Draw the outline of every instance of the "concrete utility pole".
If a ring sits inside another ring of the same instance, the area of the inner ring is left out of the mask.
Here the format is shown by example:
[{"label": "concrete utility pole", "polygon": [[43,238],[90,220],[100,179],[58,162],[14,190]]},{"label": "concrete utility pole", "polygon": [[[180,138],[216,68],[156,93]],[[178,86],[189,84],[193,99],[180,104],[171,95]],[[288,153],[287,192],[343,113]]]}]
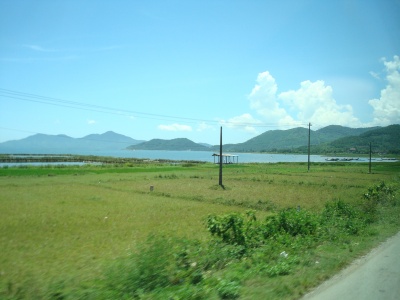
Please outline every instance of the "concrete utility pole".
[{"label": "concrete utility pole", "polygon": [[222,127],[221,125],[220,132],[220,148],[219,165],[219,184],[222,188],[223,187],[222,178],[222,166],[223,162],[222,149]]},{"label": "concrete utility pole", "polygon": [[308,172],[310,169],[310,131],[311,123],[309,123],[308,139]]}]

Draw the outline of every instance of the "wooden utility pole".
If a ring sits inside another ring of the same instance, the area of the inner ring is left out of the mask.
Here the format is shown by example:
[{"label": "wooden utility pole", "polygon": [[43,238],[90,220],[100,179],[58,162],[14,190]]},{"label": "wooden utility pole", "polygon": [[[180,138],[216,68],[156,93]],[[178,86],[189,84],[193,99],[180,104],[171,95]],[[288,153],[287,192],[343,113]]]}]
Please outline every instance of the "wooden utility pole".
[{"label": "wooden utility pole", "polygon": [[310,131],[311,123],[309,123],[308,139],[308,172],[310,169]]},{"label": "wooden utility pole", "polygon": [[219,165],[219,184],[222,188],[223,187],[222,178],[222,167],[223,163],[222,148],[222,127],[221,125],[220,132],[220,148]]}]

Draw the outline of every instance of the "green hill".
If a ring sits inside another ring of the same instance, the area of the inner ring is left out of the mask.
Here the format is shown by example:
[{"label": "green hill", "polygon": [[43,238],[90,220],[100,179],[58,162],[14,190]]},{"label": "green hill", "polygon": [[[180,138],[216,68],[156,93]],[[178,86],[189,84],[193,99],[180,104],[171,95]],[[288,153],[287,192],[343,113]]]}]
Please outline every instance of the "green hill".
[{"label": "green hill", "polygon": [[[224,151],[237,152],[290,152],[295,153],[307,151],[308,143],[308,135],[309,133],[308,128],[299,127],[287,130],[275,130],[267,131],[243,143],[235,144],[230,144],[224,145]],[[311,137],[310,144],[314,146],[331,142],[335,140],[349,136],[357,136],[379,127],[367,128],[351,128],[335,125],[331,125],[315,131],[311,130]],[[214,150],[217,149],[215,145]]]},{"label": "green hill", "polygon": [[363,133],[357,136],[348,136],[312,148],[312,152],[316,153],[369,153],[369,144],[371,143],[373,152],[390,153],[396,154],[400,153],[400,125],[396,124],[381,128],[377,128]]},{"label": "green hill", "polygon": [[267,131],[243,143],[235,144],[230,144],[224,145],[224,151],[241,152],[262,152],[275,151],[279,149],[289,149],[296,148],[302,145],[307,144],[308,138],[308,129],[299,127],[287,130],[277,130]]},{"label": "green hill", "polygon": [[171,140],[155,139],[135,145],[130,146],[126,149],[133,150],[176,150],[183,151],[187,150],[200,151],[208,151],[211,149],[203,145],[198,144],[186,138],[177,138]]},{"label": "green hill", "polygon": [[345,127],[338,125],[330,125],[315,131],[312,137],[312,144],[319,144],[333,141],[342,138],[352,136],[358,136],[362,134],[371,130],[377,129],[380,127],[358,128],[353,128]]}]

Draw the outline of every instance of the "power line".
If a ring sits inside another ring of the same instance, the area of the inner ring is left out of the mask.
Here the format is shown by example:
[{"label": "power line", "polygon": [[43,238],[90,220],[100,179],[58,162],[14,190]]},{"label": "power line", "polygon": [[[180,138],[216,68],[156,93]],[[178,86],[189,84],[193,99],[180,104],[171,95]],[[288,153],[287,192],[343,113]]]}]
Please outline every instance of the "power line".
[{"label": "power line", "polygon": [[[256,123],[242,122],[238,123],[230,121],[215,120],[191,118],[178,116],[173,116],[143,112],[129,110],[103,106],[74,101],[67,100],[22,92],[0,88],[0,97],[8,98],[23,101],[25,101],[50,105],[97,112],[110,114],[130,116],[150,119],[172,121],[179,121],[185,123],[197,123],[224,124],[228,126],[239,127],[244,127],[248,126],[257,127],[272,127],[293,126],[293,123],[287,124],[265,123]],[[306,126],[306,124],[299,122],[296,126]]]},{"label": "power line", "polygon": [[161,120],[170,119],[181,119],[195,121],[205,121],[205,120],[185,118],[183,117],[175,117],[164,115],[153,114],[114,108],[96,105],[73,101],[54,98],[32,94],[25,93],[2,89],[0,87],[0,96],[14,99],[19,100],[39,103],[57,106],[66,107],[83,110],[93,111],[98,112],[111,114],[132,116],[132,115],[143,115],[142,118],[161,119]]}]

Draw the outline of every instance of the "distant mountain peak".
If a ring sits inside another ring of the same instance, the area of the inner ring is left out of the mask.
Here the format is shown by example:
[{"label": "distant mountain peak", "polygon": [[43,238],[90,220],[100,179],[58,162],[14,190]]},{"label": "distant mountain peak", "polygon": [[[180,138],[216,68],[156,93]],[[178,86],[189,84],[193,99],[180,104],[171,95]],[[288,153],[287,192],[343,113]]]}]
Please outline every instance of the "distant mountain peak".
[{"label": "distant mountain peak", "polygon": [[176,138],[169,140],[157,139],[153,139],[147,142],[145,142],[135,145],[129,146],[128,149],[135,150],[175,150],[182,151],[186,150],[201,151],[209,150],[208,148],[202,145],[196,143],[186,138]]},{"label": "distant mountain peak", "polygon": [[[101,134],[91,134],[81,138],[73,138],[64,134],[52,135],[39,133],[20,140],[16,140],[0,143],[0,153],[75,153],[93,151],[109,151],[125,149],[150,150],[180,150],[207,151],[214,150],[218,146],[196,143],[187,138],[177,138],[169,140],[161,139],[153,139],[149,141],[139,141],[113,131],[108,131]],[[400,152],[400,124],[395,124],[384,127],[360,128],[351,128],[338,125],[331,125],[311,132],[311,143],[313,151],[321,153],[328,151],[346,151],[346,149],[355,148],[360,149],[371,142],[376,145],[376,150],[385,151]],[[273,130],[267,131],[245,142],[237,144],[225,144],[223,150],[230,152],[272,152],[293,153],[307,149],[308,139],[308,128],[298,127],[286,130]]]},{"label": "distant mountain peak", "polygon": [[9,141],[0,143],[0,153],[78,153],[81,151],[85,152],[94,150],[99,151],[119,150],[124,149],[130,145],[131,145],[143,142],[143,141],[133,139],[129,137],[111,131],[101,134],[94,134],[88,135],[82,138],[73,138],[64,134],[52,135],[38,133],[20,140]]},{"label": "distant mountain peak", "polygon": [[106,132],[102,133],[104,134],[100,134],[105,136],[108,135],[115,135],[122,136],[122,134],[119,134],[113,131],[108,131]]}]

